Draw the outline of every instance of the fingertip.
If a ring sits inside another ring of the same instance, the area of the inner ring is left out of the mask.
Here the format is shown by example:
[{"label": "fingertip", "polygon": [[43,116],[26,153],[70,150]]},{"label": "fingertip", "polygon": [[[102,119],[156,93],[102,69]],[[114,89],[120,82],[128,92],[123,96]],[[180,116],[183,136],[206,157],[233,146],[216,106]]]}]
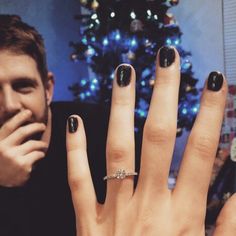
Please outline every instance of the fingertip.
[{"label": "fingertip", "polygon": [[79,116],[75,115],[72,115],[68,117],[67,122],[67,131],[72,134],[73,133],[74,133],[78,130],[79,122]]},{"label": "fingertip", "polygon": [[82,147],[86,146],[84,126],[83,125],[83,121],[80,116],[74,114],[70,116],[69,116],[67,120],[67,141],[66,139],[67,147],[67,151],[69,151]]},{"label": "fingertip", "polygon": [[121,63],[115,70],[115,76],[114,85],[116,84],[120,87],[125,87],[129,85],[130,84],[134,84],[135,80],[135,70],[132,65],[125,63]]},{"label": "fingertip", "polygon": [[222,72],[218,71],[211,71],[208,76],[205,82],[205,88],[210,91],[215,92],[221,91],[222,92],[227,93],[228,89],[227,80],[225,76]]},{"label": "fingertip", "polygon": [[164,45],[158,51],[156,61],[157,59],[157,67],[162,68],[170,68],[174,65],[177,65],[179,69],[180,59],[180,57],[178,51],[174,46],[170,46]]}]

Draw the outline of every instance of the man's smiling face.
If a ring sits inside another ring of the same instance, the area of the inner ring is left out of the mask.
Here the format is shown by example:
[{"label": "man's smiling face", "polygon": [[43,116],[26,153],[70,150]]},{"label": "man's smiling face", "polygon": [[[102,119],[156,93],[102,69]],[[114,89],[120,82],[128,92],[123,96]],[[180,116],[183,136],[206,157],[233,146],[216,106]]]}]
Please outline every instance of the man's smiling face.
[{"label": "man's smiling face", "polygon": [[38,70],[35,60],[31,57],[25,54],[15,54],[10,51],[6,50],[0,50],[0,127],[9,119],[15,115],[19,112],[23,110],[28,109],[32,112],[31,120],[27,121],[30,123],[35,122],[43,122],[46,126],[48,117],[49,105],[51,101],[52,91],[48,85],[44,86]]}]

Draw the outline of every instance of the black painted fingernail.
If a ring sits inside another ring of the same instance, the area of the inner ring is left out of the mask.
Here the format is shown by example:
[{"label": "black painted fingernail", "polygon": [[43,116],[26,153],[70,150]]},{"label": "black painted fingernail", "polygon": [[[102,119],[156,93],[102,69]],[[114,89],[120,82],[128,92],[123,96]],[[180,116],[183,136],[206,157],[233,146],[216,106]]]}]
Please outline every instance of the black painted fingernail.
[{"label": "black painted fingernail", "polygon": [[120,65],[117,70],[117,83],[120,87],[124,87],[128,85],[129,85],[129,84],[131,80],[131,67],[127,65]]},{"label": "black painted fingernail", "polygon": [[169,66],[174,62],[175,58],[175,51],[173,47],[165,46],[164,46],[160,49],[159,54],[159,61],[160,67],[161,67],[165,68]]},{"label": "black painted fingernail", "polygon": [[68,120],[68,124],[69,132],[71,133],[75,133],[77,131],[78,125],[78,119],[77,118],[72,116],[73,117],[69,117]]},{"label": "black painted fingernail", "polygon": [[223,79],[224,81],[223,75],[219,72],[215,71],[210,73],[208,78],[207,89],[213,91],[219,91],[221,88],[223,84]]}]

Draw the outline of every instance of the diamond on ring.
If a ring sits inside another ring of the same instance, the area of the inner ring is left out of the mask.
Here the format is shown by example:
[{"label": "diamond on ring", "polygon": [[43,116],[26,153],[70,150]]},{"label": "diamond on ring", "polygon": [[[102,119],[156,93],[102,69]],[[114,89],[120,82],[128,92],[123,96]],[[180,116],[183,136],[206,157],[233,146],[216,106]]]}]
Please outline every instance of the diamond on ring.
[{"label": "diamond on ring", "polygon": [[123,169],[119,169],[115,172],[116,173],[112,175],[108,175],[103,178],[103,180],[115,179],[119,179],[121,180],[127,177],[128,176],[133,176],[137,175],[137,172],[127,172]]}]

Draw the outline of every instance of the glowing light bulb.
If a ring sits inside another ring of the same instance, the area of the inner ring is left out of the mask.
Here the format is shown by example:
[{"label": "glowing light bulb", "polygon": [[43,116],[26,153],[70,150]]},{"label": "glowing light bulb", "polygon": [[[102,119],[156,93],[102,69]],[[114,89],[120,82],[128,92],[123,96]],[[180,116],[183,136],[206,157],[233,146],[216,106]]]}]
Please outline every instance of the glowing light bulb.
[{"label": "glowing light bulb", "polygon": [[134,11],[133,10],[130,14],[131,18],[134,19],[136,18],[136,15]]},{"label": "glowing light bulb", "polygon": [[115,38],[116,40],[120,40],[121,36],[120,37],[120,33],[116,33]]},{"label": "glowing light bulb", "polygon": [[131,44],[131,46],[136,46],[137,42],[135,39],[132,39]]},{"label": "glowing light bulb", "polygon": [[166,38],[168,39],[166,41],[167,45],[171,45],[172,42],[170,38]]},{"label": "glowing light bulb", "polygon": [[106,38],[104,38],[103,43],[104,46],[107,46],[109,43],[108,39]]},{"label": "glowing light bulb", "polygon": [[187,114],[187,109],[185,108],[183,108],[182,112],[183,114]]},{"label": "glowing light bulb", "polygon": [[86,83],[86,80],[84,79],[81,80],[81,84],[83,87]]},{"label": "glowing light bulb", "polygon": [[98,17],[96,13],[95,13],[91,16],[92,17],[90,18],[94,20],[98,18],[96,17]]},{"label": "glowing light bulb", "polygon": [[147,12],[148,16],[151,16],[152,14],[150,9],[148,9]]}]

